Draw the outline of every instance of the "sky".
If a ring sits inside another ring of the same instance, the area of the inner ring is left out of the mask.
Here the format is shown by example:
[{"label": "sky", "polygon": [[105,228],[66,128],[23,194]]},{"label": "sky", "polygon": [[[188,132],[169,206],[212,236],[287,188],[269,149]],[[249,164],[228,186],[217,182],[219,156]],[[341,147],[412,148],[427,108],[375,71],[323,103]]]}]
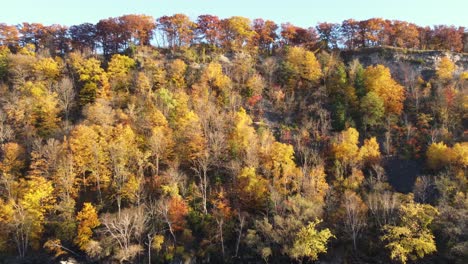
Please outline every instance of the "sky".
[{"label": "sky", "polygon": [[10,0],[3,3],[0,10],[0,23],[15,24],[23,22],[35,22],[47,25],[53,24],[74,25],[86,22],[95,23],[104,18],[120,16],[126,14],[146,14],[157,18],[164,15],[172,15],[178,13],[183,13],[195,20],[198,15],[210,14],[225,18],[233,16],[243,16],[251,19],[260,18],[273,20],[278,24],[289,22],[295,25],[303,27],[315,26],[319,22],[330,22],[337,23],[349,18],[360,20],[377,17],[402,20],[412,22],[422,26],[429,26],[442,24],[468,27],[468,0],[328,0],[234,0],[230,1],[214,0],[70,0]]}]

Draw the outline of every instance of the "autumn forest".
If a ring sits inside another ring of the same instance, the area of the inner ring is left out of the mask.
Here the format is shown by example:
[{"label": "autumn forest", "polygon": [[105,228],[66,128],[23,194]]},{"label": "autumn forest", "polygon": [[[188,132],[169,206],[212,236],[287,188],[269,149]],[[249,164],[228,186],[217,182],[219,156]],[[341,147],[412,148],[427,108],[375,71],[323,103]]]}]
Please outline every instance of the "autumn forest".
[{"label": "autumn forest", "polygon": [[[114,263],[315,263],[468,263],[468,145],[466,141],[468,116],[468,77],[467,30],[463,27],[441,25],[424,27],[403,21],[376,18],[360,21],[349,19],[337,24],[324,22],[310,28],[236,16],[223,19],[213,15],[203,15],[193,20],[182,14],[155,18],[145,15],[127,15],[71,26],[24,23],[17,25],[0,24],[0,263]],[[422,57],[395,68],[386,62],[396,54],[417,54]],[[381,63],[371,63],[351,57],[357,51],[378,52]],[[434,50],[444,55],[435,58],[435,65],[423,74],[416,70]]]}]

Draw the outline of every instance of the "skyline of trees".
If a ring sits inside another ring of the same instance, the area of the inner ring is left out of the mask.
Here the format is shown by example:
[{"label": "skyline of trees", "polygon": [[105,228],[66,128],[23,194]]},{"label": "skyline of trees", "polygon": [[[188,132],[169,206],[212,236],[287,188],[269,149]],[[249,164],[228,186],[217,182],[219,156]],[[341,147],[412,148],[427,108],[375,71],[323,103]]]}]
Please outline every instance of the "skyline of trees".
[{"label": "skyline of trees", "polygon": [[63,55],[66,51],[89,49],[94,52],[97,48],[105,55],[115,54],[122,51],[131,45],[148,45],[152,43],[161,47],[176,48],[205,43],[212,46],[234,51],[243,45],[257,48],[263,52],[270,52],[285,45],[305,46],[309,49],[354,49],[366,47],[387,46],[425,50],[444,50],[456,52],[462,52],[466,30],[463,26],[456,26],[439,25],[422,27],[415,24],[404,21],[375,18],[359,21],[352,19],[345,20],[341,23],[333,23],[321,22],[314,26],[306,28],[299,27],[289,23],[277,24],[273,21],[259,18],[253,20],[243,17],[235,16],[223,19],[213,15],[201,15],[194,21],[184,14],[177,14],[170,16],[163,16],[156,19],[150,16],[131,14],[99,20],[96,24],[84,23],[68,27],[56,24],[47,26],[40,23],[29,23],[25,22],[17,25],[0,24],[0,45],[7,46],[14,50],[20,47],[24,47],[28,44],[34,45],[36,51],[40,49],[47,49],[53,54]]}]

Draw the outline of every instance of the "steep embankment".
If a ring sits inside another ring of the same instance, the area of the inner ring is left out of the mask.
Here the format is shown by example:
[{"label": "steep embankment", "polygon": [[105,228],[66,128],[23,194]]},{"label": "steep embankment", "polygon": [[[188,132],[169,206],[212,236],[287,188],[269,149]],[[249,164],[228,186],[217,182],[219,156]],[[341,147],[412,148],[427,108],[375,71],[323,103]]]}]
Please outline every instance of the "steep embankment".
[{"label": "steep embankment", "polygon": [[365,48],[357,50],[347,51],[343,51],[342,54],[343,59],[347,62],[357,59],[365,66],[377,64],[382,64],[390,68],[393,77],[403,84],[408,81],[421,75],[425,81],[427,81],[434,76],[438,64],[443,57],[448,57],[456,64],[457,68],[455,72],[456,75],[468,70],[468,53],[457,53],[445,51],[426,51],[405,49],[390,47],[376,47],[374,48]]},{"label": "steep embankment", "polygon": [[[390,47],[376,47],[374,48],[366,48],[350,51],[343,51],[341,55],[344,61],[348,63],[356,59],[365,67],[370,65],[381,64],[390,68],[393,78],[399,81],[402,85],[407,86],[412,84],[421,76],[426,82],[434,77],[439,63],[443,57],[447,57],[456,64],[455,77],[464,72],[468,71],[468,53],[457,53],[445,51],[430,51],[412,50]],[[424,162],[420,160],[406,160],[395,156],[387,158],[384,162],[384,166],[390,183],[397,191],[405,193],[412,191],[413,185],[416,179],[423,171]]]}]

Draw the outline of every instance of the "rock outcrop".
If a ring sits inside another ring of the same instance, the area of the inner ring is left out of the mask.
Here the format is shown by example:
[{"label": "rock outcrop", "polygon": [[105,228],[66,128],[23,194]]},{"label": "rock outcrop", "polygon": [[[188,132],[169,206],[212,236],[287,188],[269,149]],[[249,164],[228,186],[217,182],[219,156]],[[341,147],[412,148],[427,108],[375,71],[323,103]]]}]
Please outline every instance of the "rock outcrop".
[{"label": "rock outcrop", "polygon": [[377,64],[382,64],[390,68],[393,77],[397,79],[400,83],[404,84],[409,81],[420,76],[426,81],[427,81],[434,76],[438,64],[443,57],[449,57],[456,65],[455,75],[457,75],[468,70],[468,53],[456,53],[445,51],[428,51],[412,50],[389,47],[377,47],[373,48],[365,48],[358,50],[348,51],[344,51],[341,53],[344,60],[347,63],[355,59],[358,59],[364,67]]}]

